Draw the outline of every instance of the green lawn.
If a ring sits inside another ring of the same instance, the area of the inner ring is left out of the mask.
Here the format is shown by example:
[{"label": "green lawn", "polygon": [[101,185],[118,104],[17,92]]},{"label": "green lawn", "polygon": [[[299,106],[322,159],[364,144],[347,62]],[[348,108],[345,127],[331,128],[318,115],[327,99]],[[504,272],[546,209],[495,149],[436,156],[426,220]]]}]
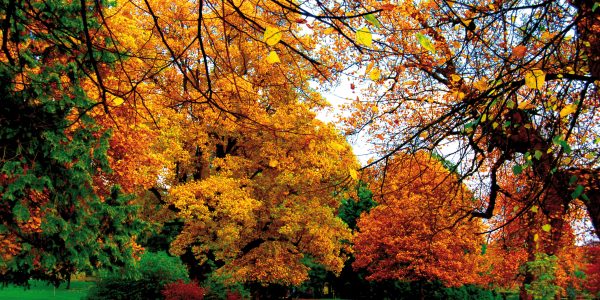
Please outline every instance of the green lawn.
[{"label": "green lawn", "polygon": [[0,287],[0,299],[5,300],[44,300],[48,299],[67,300],[72,300],[76,299],[78,300],[87,295],[88,291],[94,284],[93,282],[72,282],[70,291],[66,289],[66,284],[61,285],[59,288],[54,289],[54,287],[45,283],[37,281],[32,281],[30,289],[24,289],[23,287],[9,286],[4,288]]}]

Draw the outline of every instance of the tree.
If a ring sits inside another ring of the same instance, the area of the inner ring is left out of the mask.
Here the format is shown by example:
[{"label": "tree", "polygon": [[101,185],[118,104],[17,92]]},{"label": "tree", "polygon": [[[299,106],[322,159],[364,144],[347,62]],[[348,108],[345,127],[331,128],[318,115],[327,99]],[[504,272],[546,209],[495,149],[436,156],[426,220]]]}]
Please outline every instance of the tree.
[{"label": "tree", "polygon": [[[579,198],[584,200],[591,219],[597,229],[599,222],[597,152],[598,130],[594,125],[597,119],[598,41],[598,12],[591,1],[555,2],[539,1],[427,1],[400,4],[363,1],[355,4],[322,2],[318,9],[325,16],[315,18],[324,22],[335,19],[322,30],[316,30],[321,38],[334,40],[331,50],[337,58],[328,57],[335,74],[345,73],[355,83],[361,83],[367,86],[352,105],[345,119],[348,133],[368,132],[383,154],[368,166],[381,163],[396,152],[413,148],[451,152],[448,157],[459,163],[459,171],[464,177],[479,181],[482,203],[471,215],[489,219],[495,212],[495,200],[505,189],[498,184],[497,175],[503,169],[514,170],[515,176],[526,176],[537,183],[528,197],[529,206],[539,205],[550,215],[563,214],[572,200]],[[561,233],[552,229],[558,240]],[[558,218],[552,222],[560,229]],[[341,62],[351,62],[349,67]],[[348,14],[357,16],[343,18]]]},{"label": "tree", "polygon": [[423,280],[428,281],[439,280],[448,286],[458,286],[471,283],[482,283],[482,278],[479,273],[484,271],[481,251],[482,239],[475,234],[482,229],[480,221],[467,219],[459,212],[472,209],[473,201],[471,193],[457,181],[456,175],[447,171],[441,163],[424,152],[419,152],[411,155],[405,154],[392,158],[388,163],[384,178],[380,177],[372,182],[377,186],[384,182],[377,197],[379,204],[358,220],[359,230],[355,238],[355,268],[366,268],[370,274],[366,279],[375,280],[391,279],[416,281]]},{"label": "tree", "polygon": [[305,112],[298,114],[285,110],[271,115],[273,124],[295,123],[298,127],[293,131],[303,133],[262,132],[236,127],[229,133],[221,131],[217,139],[203,147],[202,152],[207,153],[213,149],[210,160],[202,164],[209,166],[199,178],[181,182],[170,190],[168,201],[180,210],[179,216],[184,220],[184,228],[172,244],[171,252],[181,256],[191,250],[200,265],[215,263],[219,274],[240,282],[277,283],[287,285],[296,285],[307,279],[308,268],[301,262],[304,256],[309,255],[318,263],[335,272],[340,272],[344,261],[341,251],[351,237],[346,225],[335,214],[340,201],[336,188],[347,179],[355,164],[349,148],[333,128],[316,121]]},{"label": "tree", "polygon": [[561,234],[559,241],[552,233],[551,221],[558,218],[549,216],[538,206],[528,207],[528,200],[525,193],[518,192],[529,189],[528,180],[515,180],[508,175],[500,173],[499,180],[506,189],[504,194],[497,198],[498,211],[495,217],[490,220],[486,249],[486,259],[490,265],[488,274],[492,285],[497,288],[515,289],[519,287],[522,299],[536,298],[553,294],[566,295],[569,290],[581,286],[582,281],[579,275],[584,266],[582,249],[576,245],[577,235],[573,225],[582,223],[586,215],[584,204],[574,200],[570,205],[569,213],[561,216],[560,229]]},{"label": "tree", "polygon": [[107,153],[109,132],[101,129],[87,113],[97,107],[108,108],[105,98],[91,99],[84,90],[84,82],[91,79],[101,86],[101,79],[94,76],[100,66],[108,65],[115,57],[91,36],[102,31],[95,14],[102,3],[87,4],[84,0],[76,3],[57,1],[30,2],[4,1],[0,5],[0,15],[2,19],[2,43],[0,55],[0,92],[3,104],[0,110],[0,150],[2,154],[0,174],[0,238],[2,242],[0,266],[1,281],[5,283],[27,284],[29,278],[47,280],[57,285],[62,281],[68,280],[74,271],[116,267],[132,263],[134,236],[141,228],[141,223],[133,218],[137,207],[128,205],[131,198],[123,194],[118,186],[111,185],[103,192],[96,191],[93,178],[109,172]]},{"label": "tree", "polygon": [[[343,264],[341,250],[350,236],[348,229],[336,215],[343,186],[356,178],[357,165],[346,142],[331,126],[316,120],[313,112],[327,105],[322,97],[309,87],[311,68],[296,59],[299,53],[280,51],[288,45],[300,45],[308,41],[308,37],[289,40],[281,35],[286,30],[271,21],[273,8],[262,11],[229,1],[167,3],[160,1],[144,1],[139,3],[125,2],[104,12],[106,23],[119,48],[129,57],[119,65],[122,70],[110,74],[109,81],[119,104],[103,122],[122,124],[133,117],[146,126],[157,130],[134,129],[142,134],[141,141],[121,139],[110,145],[114,161],[127,167],[110,179],[118,182],[132,177],[177,214],[184,227],[172,244],[171,251],[183,257],[190,267],[192,276],[202,279],[215,270],[221,277],[243,282],[297,284],[307,278],[307,268],[300,259],[307,254],[328,269],[338,272]],[[154,186],[146,186],[133,166],[158,161],[150,178],[155,178]],[[142,150],[129,146],[142,144]]]}]

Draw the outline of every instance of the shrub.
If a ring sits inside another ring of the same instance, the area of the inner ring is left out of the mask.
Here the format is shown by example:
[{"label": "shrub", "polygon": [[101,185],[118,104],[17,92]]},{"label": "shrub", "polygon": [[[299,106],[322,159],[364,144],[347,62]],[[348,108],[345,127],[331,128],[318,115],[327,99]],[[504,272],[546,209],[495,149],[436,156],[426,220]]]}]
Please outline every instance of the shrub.
[{"label": "shrub", "polygon": [[103,275],[97,285],[91,289],[86,298],[89,300],[111,299],[118,300],[125,299],[130,300],[163,299],[161,292],[164,285],[170,283],[178,281],[188,280],[187,270],[179,258],[170,256],[164,252],[152,253],[154,252],[146,252],[136,266],[131,269],[124,270],[120,273],[110,273]]},{"label": "shrub", "polygon": [[199,286],[197,282],[186,283],[181,280],[177,280],[179,281],[166,284],[162,290],[162,294],[165,298],[165,300],[202,300],[207,291],[206,289]]}]

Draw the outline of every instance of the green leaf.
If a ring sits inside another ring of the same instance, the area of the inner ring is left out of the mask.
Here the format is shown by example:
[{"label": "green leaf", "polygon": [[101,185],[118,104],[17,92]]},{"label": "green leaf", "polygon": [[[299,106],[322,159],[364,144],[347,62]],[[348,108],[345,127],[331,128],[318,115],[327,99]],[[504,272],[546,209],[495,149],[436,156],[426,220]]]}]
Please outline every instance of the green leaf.
[{"label": "green leaf", "polygon": [[551,230],[551,226],[550,224],[546,224],[542,226],[542,230],[546,232],[549,232]]},{"label": "green leaf", "polygon": [[518,175],[522,173],[523,169],[524,168],[520,165],[514,165],[512,168],[512,170],[514,174],[514,175]]},{"label": "green leaf", "polygon": [[538,160],[540,160],[543,154],[541,151],[537,150],[535,150],[534,157]]},{"label": "green leaf", "polygon": [[381,24],[376,17],[372,14],[368,14],[363,17],[367,20],[367,21],[376,27],[379,28],[381,27]]},{"label": "green leaf", "polygon": [[578,185],[575,189],[571,195],[572,199],[576,199],[580,197],[584,190],[584,187],[582,185]]},{"label": "green leaf", "polygon": [[486,245],[485,243],[481,245],[481,255],[485,255],[487,250],[487,243]]},{"label": "green leaf", "polygon": [[595,12],[598,7],[600,6],[600,2],[595,2],[592,7],[592,12]]},{"label": "green leaf", "polygon": [[509,109],[513,109],[515,107],[515,103],[511,100],[508,100],[506,104],[506,107]]},{"label": "green leaf", "polygon": [[578,178],[576,175],[572,175],[569,180],[569,185],[573,185],[577,180]]},{"label": "green leaf", "polygon": [[19,202],[17,202],[13,208],[12,212],[18,222],[24,222],[28,220],[29,220],[30,216],[29,210],[23,205]]},{"label": "green leaf", "polygon": [[436,52],[435,46],[433,44],[429,38],[429,37],[426,36],[420,33],[417,33],[416,36],[419,43],[422,47],[431,52],[435,54]]}]

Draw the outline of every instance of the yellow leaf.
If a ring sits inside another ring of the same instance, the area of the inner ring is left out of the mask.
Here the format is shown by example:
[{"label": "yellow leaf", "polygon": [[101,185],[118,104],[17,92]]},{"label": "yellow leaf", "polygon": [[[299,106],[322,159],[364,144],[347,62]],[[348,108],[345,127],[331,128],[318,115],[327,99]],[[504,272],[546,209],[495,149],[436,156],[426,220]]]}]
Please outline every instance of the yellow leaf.
[{"label": "yellow leaf", "polygon": [[372,35],[368,28],[364,27],[360,29],[356,32],[356,34],[355,39],[357,44],[366,46],[367,47],[371,47],[372,45]]},{"label": "yellow leaf", "polygon": [[279,163],[278,160],[274,159],[272,159],[270,160],[268,165],[273,168],[277,167],[278,163]]},{"label": "yellow leaf", "polygon": [[369,73],[372,69],[374,65],[374,61],[371,61],[366,68],[365,73],[365,74],[369,74]]},{"label": "yellow leaf", "polygon": [[325,29],[324,28],[323,33],[328,35],[333,33],[334,32],[334,28],[330,27],[329,27]]},{"label": "yellow leaf", "polygon": [[349,173],[350,177],[354,180],[357,180],[358,179],[358,175],[356,170],[352,169],[349,169]]},{"label": "yellow leaf", "polygon": [[473,85],[477,90],[482,91],[486,91],[488,88],[487,78],[483,78],[473,83]]},{"label": "yellow leaf", "polygon": [[267,45],[272,46],[276,45],[281,39],[282,35],[281,31],[278,28],[267,26],[264,33],[263,38],[263,40]]},{"label": "yellow leaf", "polygon": [[539,240],[539,236],[537,233],[533,235],[535,236],[533,238],[535,243],[536,242]]},{"label": "yellow leaf", "polygon": [[577,105],[575,104],[571,104],[566,106],[559,112],[561,118],[563,118],[573,113],[577,110]]},{"label": "yellow leaf", "polygon": [[112,105],[117,106],[119,106],[123,104],[124,103],[124,99],[120,97],[115,97],[112,101]]},{"label": "yellow leaf", "polygon": [[346,149],[345,146],[337,142],[331,142],[330,145],[331,148],[336,151],[342,151]]},{"label": "yellow leaf", "polygon": [[454,82],[457,82],[461,80],[461,77],[460,76],[456,74],[452,74],[451,76],[451,80]]},{"label": "yellow leaf", "polygon": [[518,106],[518,108],[524,110],[534,109],[537,107],[534,105],[529,101],[522,101]]},{"label": "yellow leaf", "polygon": [[538,211],[538,206],[532,206],[530,210],[535,213],[539,212]]},{"label": "yellow leaf", "polygon": [[487,118],[487,114],[483,114],[481,117],[481,122],[486,122]]},{"label": "yellow leaf", "polygon": [[374,68],[369,74],[369,78],[374,81],[376,81],[380,79],[381,77],[381,73],[379,68]]},{"label": "yellow leaf", "polygon": [[530,71],[528,71],[525,75],[525,84],[529,87],[533,89],[537,89],[541,90],[545,82],[545,74],[542,70],[538,69],[534,69]]},{"label": "yellow leaf", "polygon": [[500,125],[496,122],[494,122],[492,125],[493,129],[495,129]]},{"label": "yellow leaf", "polygon": [[266,59],[269,64],[279,63],[281,62],[279,57],[277,53],[274,51],[270,51]]},{"label": "yellow leaf", "polygon": [[585,156],[585,158],[590,159],[594,159],[595,157],[596,156],[592,153],[587,153]]}]

